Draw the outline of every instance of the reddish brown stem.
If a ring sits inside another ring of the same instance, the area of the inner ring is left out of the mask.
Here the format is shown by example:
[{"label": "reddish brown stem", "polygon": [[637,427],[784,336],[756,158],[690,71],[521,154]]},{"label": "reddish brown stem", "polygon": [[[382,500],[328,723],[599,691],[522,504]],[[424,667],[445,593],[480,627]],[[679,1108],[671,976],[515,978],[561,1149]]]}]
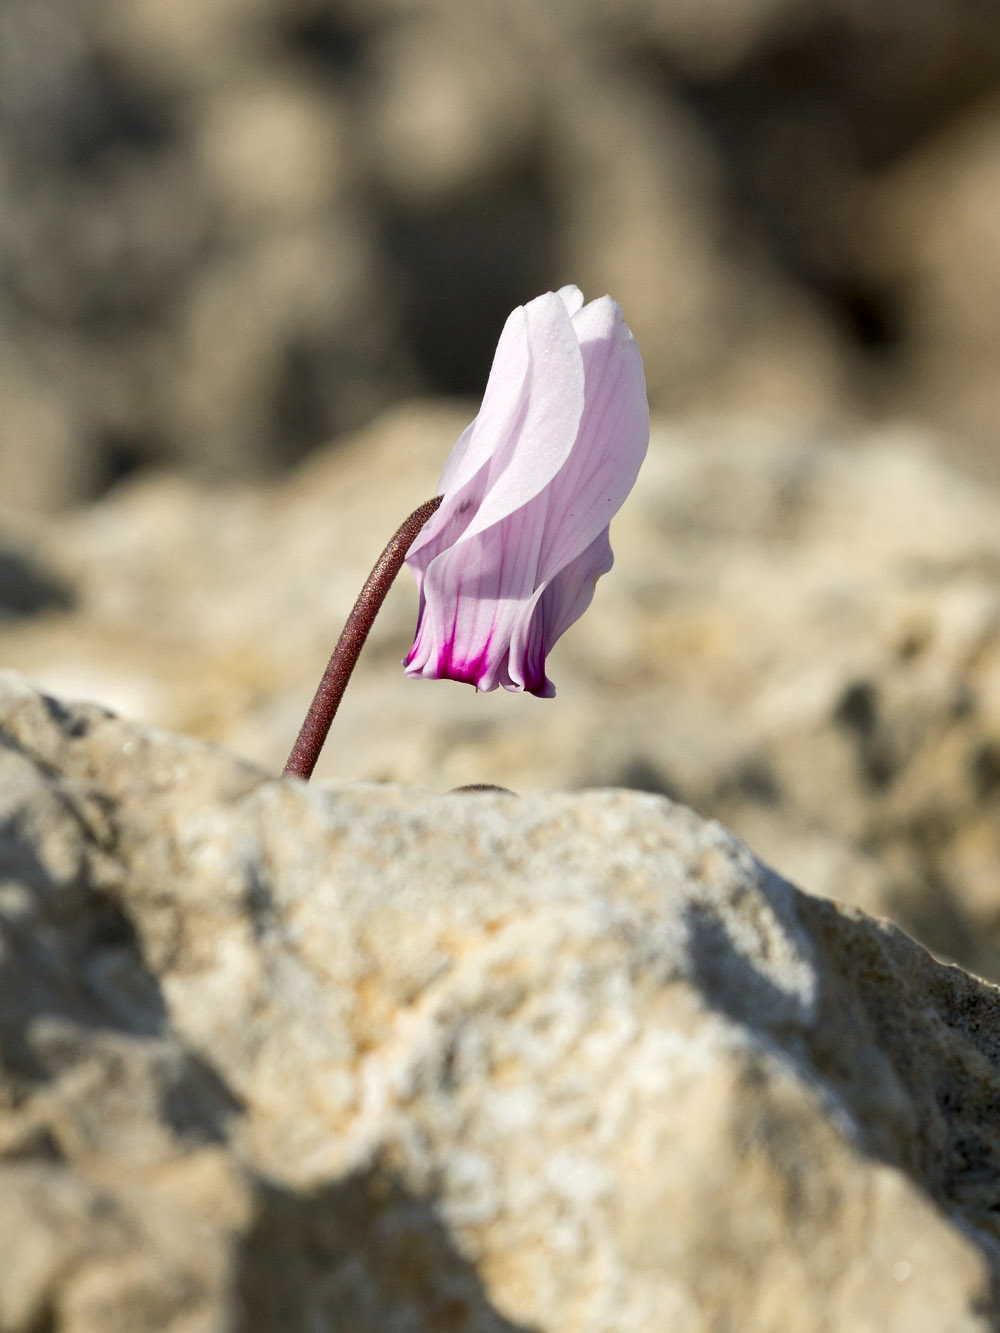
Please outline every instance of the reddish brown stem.
[{"label": "reddish brown stem", "polygon": [[424,525],[442,503],[442,496],[436,496],[416,509],[397,530],[378,559],[357,600],[334,649],[284,769],[284,774],[308,780],[314,769],[352,672],[377,614],[413,542]]}]

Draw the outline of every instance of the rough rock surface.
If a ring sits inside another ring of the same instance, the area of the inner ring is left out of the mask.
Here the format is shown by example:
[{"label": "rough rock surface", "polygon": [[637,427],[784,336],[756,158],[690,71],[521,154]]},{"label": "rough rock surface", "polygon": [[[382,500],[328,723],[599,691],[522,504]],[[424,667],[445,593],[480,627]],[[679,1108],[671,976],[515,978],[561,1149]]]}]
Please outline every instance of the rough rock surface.
[{"label": "rough rock surface", "polygon": [[[1000,498],[940,461],[944,446],[912,426],[831,437],[797,428],[783,434],[739,420],[672,423],[659,421],[636,488],[611,529],[617,565],[599,586],[593,607],[553,653],[554,702],[401,678],[416,614],[412,582],[404,571],[373,632],[321,763],[320,774],[340,780],[386,780],[439,788],[489,781],[516,789],[621,785],[666,793],[722,820],[789,878],[892,918],[939,954],[1000,980],[1000,917],[995,873],[1000,860]],[[87,510],[8,540],[19,557],[21,605],[31,604],[24,571],[76,598],[69,611],[43,603],[0,626],[0,665],[17,668],[59,695],[97,699],[132,717],[204,737],[279,772],[338,630],[380,546],[406,513],[433,491],[444,457],[468,416],[422,403],[386,416],[366,432],[316,456],[279,486],[208,491],[171,477],[144,481]]]},{"label": "rough rock surface", "polygon": [[97,707],[60,704],[7,674],[0,685],[0,1320],[4,1333],[94,1333],[415,1329],[835,1333],[984,1333],[997,1327],[1000,1268],[1000,995],[992,986],[936,961],[893,926],[794,890],[724,830],[660,796],[616,790],[563,795],[443,794],[372,785],[308,787],[278,780],[203,744],[120,721]]}]

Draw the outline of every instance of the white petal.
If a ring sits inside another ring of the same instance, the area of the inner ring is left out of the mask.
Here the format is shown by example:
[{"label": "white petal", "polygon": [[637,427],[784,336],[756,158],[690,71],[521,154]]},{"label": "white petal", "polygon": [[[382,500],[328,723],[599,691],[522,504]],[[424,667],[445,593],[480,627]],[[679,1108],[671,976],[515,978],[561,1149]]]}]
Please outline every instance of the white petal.
[{"label": "white petal", "polygon": [[586,402],[577,440],[568,460],[546,492],[547,508],[545,535],[539,562],[539,584],[548,582],[569,562],[587,548],[607,526],[632,488],[648,446],[649,420],[641,355],[616,303],[607,296],[584,307],[573,319],[579,338],[586,379]]},{"label": "white petal", "polygon": [[[512,678],[523,687],[526,680],[530,683],[538,679],[539,672],[544,679],[546,654],[561,636],[584,612],[592,600],[598,578],[611,569],[613,560],[608,531],[605,527],[588,547],[536,593],[528,612],[511,641],[510,652],[510,670]],[[555,690],[546,679],[546,683],[553,695]]]},{"label": "white petal", "polygon": [[489,527],[536,497],[560,470],[573,449],[584,408],[584,369],[579,343],[566,307],[558,296],[550,292],[524,306],[530,362],[515,428],[507,438],[497,440],[490,457],[488,479],[483,500],[466,532],[464,541]]},{"label": "white petal", "polygon": [[574,285],[570,284],[559,289],[557,294],[563,301],[570,316],[574,316],[582,307],[584,298],[581,290]]},{"label": "white petal", "polygon": [[[573,448],[584,406],[584,370],[579,344],[565,305],[558,295],[550,292],[511,313],[501,335],[480,413],[459,439],[445,467],[439,490],[445,494],[445,502],[424,528],[410,549],[409,562],[428,560],[427,548],[444,549],[440,537],[447,530],[450,543],[476,535],[535,497],[558,472]],[[455,522],[460,512],[464,515],[461,525]]]}]

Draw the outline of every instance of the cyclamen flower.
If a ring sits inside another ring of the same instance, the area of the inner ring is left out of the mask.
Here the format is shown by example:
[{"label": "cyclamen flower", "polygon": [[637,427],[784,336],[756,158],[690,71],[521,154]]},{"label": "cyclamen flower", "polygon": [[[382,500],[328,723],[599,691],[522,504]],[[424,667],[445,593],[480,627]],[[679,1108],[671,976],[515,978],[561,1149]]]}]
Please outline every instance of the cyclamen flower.
[{"label": "cyclamen flower", "polygon": [[455,444],[437,488],[444,500],[411,546],[407,559],[418,584],[420,603],[415,640],[404,665],[408,677],[452,678],[488,692],[498,686],[550,698],[556,692],[544,669],[548,650],[590,604],[597,579],[613,566],[608,525],[633,486],[648,444],[649,420],[641,355],[617,304],[607,295],[584,306],[581,291],[572,286],[544,295],[513,311],[503,328],[479,414]]}]

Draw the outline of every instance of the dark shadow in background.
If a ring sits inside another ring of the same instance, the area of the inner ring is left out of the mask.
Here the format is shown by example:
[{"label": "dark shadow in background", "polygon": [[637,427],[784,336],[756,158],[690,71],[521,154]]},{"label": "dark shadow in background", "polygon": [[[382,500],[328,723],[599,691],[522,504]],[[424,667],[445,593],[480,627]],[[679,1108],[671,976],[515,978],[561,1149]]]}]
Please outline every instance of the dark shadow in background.
[{"label": "dark shadow in background", "polygon": [[[773,34],[720,69],[694,69],[649,27],[622,16],[611,20],[607,55],[624,83],[641,81],[654,99],[689,112],[717,161],[730,208],[722,211],[733,249],[766,255],[780,291],[797,286],[826,313],[846,352],[860,403],[885,401],[912,343],[907,310],[913,295],[874,270],[864,192],[1000,87],[1000,56],[995,0],[937,1],[906,12],[857,11],[846,17],[817,4],[776,20]],[[260,462],[282,469],[343,431],[357,429],[384,407],[413,393],[480,395],[503,321],[514,306],[568,279],[563,187],[554,180],[545,111],[538,111],[534,142],[518,149],[506,168],[426,204],[394,195],[380,182],[364,178],[361,190],[393,300],[374,297],[352,328],[296,330],[279,348],[274,397],[260,404],[269,432]],[[23,85],[0,100],[0,113],[9,124],[11,194],[37,213],[39,231],[28,250],[0,270],[0,290],[42,346],[65,324],[65,347],[86,347],[120,375],[127,401],[144,397],[143,363],[129,360],[129,344],[172,325],[174,299],[231,239],[209,209],[195,239],[174,251],[146,245],[141,226],[98,263],[75,238],[95,209],[72,201],[91,192],[112,210],[149,176],[158,190],[175,152],[183,181],[195,180],[191,110],[120,54],[82,50],[46,81],[28,63]],[[363,138],[378,44],[396,18],[373,19],[364,7],[325,0],[302,0],[291,6],[270,5],[253,30],[275,67],[330,95],[351,131]],[[120,418],[89,405],[84,415],[93,469],[82,484],[98,494],[138,469],[192,457],[175,425],[132,407]],[[26,280],[33,266],[52,270],[39,287]],[[88,357],[80,355],[81,379],[90,373]]]},{"label": "dark shadow in background", "polygon": [[642,52],[639,61],[669,96],[683,100],[719,153],[736,219],[741,218],[778,267],[810,291],[834,321],[845,341],[875,363],[888,362],[907,339],[904,294],[877,280],[864,263],[856,243],[865,230],[863,183],[885,172],[994,92],[1000,72],[995,5],[972,0],[952,25],[942,7],[935,39],[933,9],[915,22],[870,22],[831,17],[785,25],[782,33],[722,76],[693,77],[655,51]]},{"label": "dark shadow in background", "polygon": [[290,57],[310,72],[313,77],[330,86],[340,86],[362,72],[367,54],[365,35],[348,14],[331,4],[317,4],[311,7],[295,5],[277,27],[277,54]]},{"label": "dark shadow in background", "polygon": [[24,619],[47,612],[71,610],[76,597],[69,585],[24,553],[0,546],[0,624],[5,619]]},{"label": "dark shadow in background", "polygon": [[398,200],[385,199],[382,215],[386,218],[383,246],[391,270],[399,276],[402,298],[401,337],[423,381],[432,393],[481,396],[501,328],[512,309],[558,283],[555,206],[550,196],[540,153],[517,169],[512,169],[500,188],[491,180],[488,189],[468,191],[444,203],[422,209],[403,207]]}]

